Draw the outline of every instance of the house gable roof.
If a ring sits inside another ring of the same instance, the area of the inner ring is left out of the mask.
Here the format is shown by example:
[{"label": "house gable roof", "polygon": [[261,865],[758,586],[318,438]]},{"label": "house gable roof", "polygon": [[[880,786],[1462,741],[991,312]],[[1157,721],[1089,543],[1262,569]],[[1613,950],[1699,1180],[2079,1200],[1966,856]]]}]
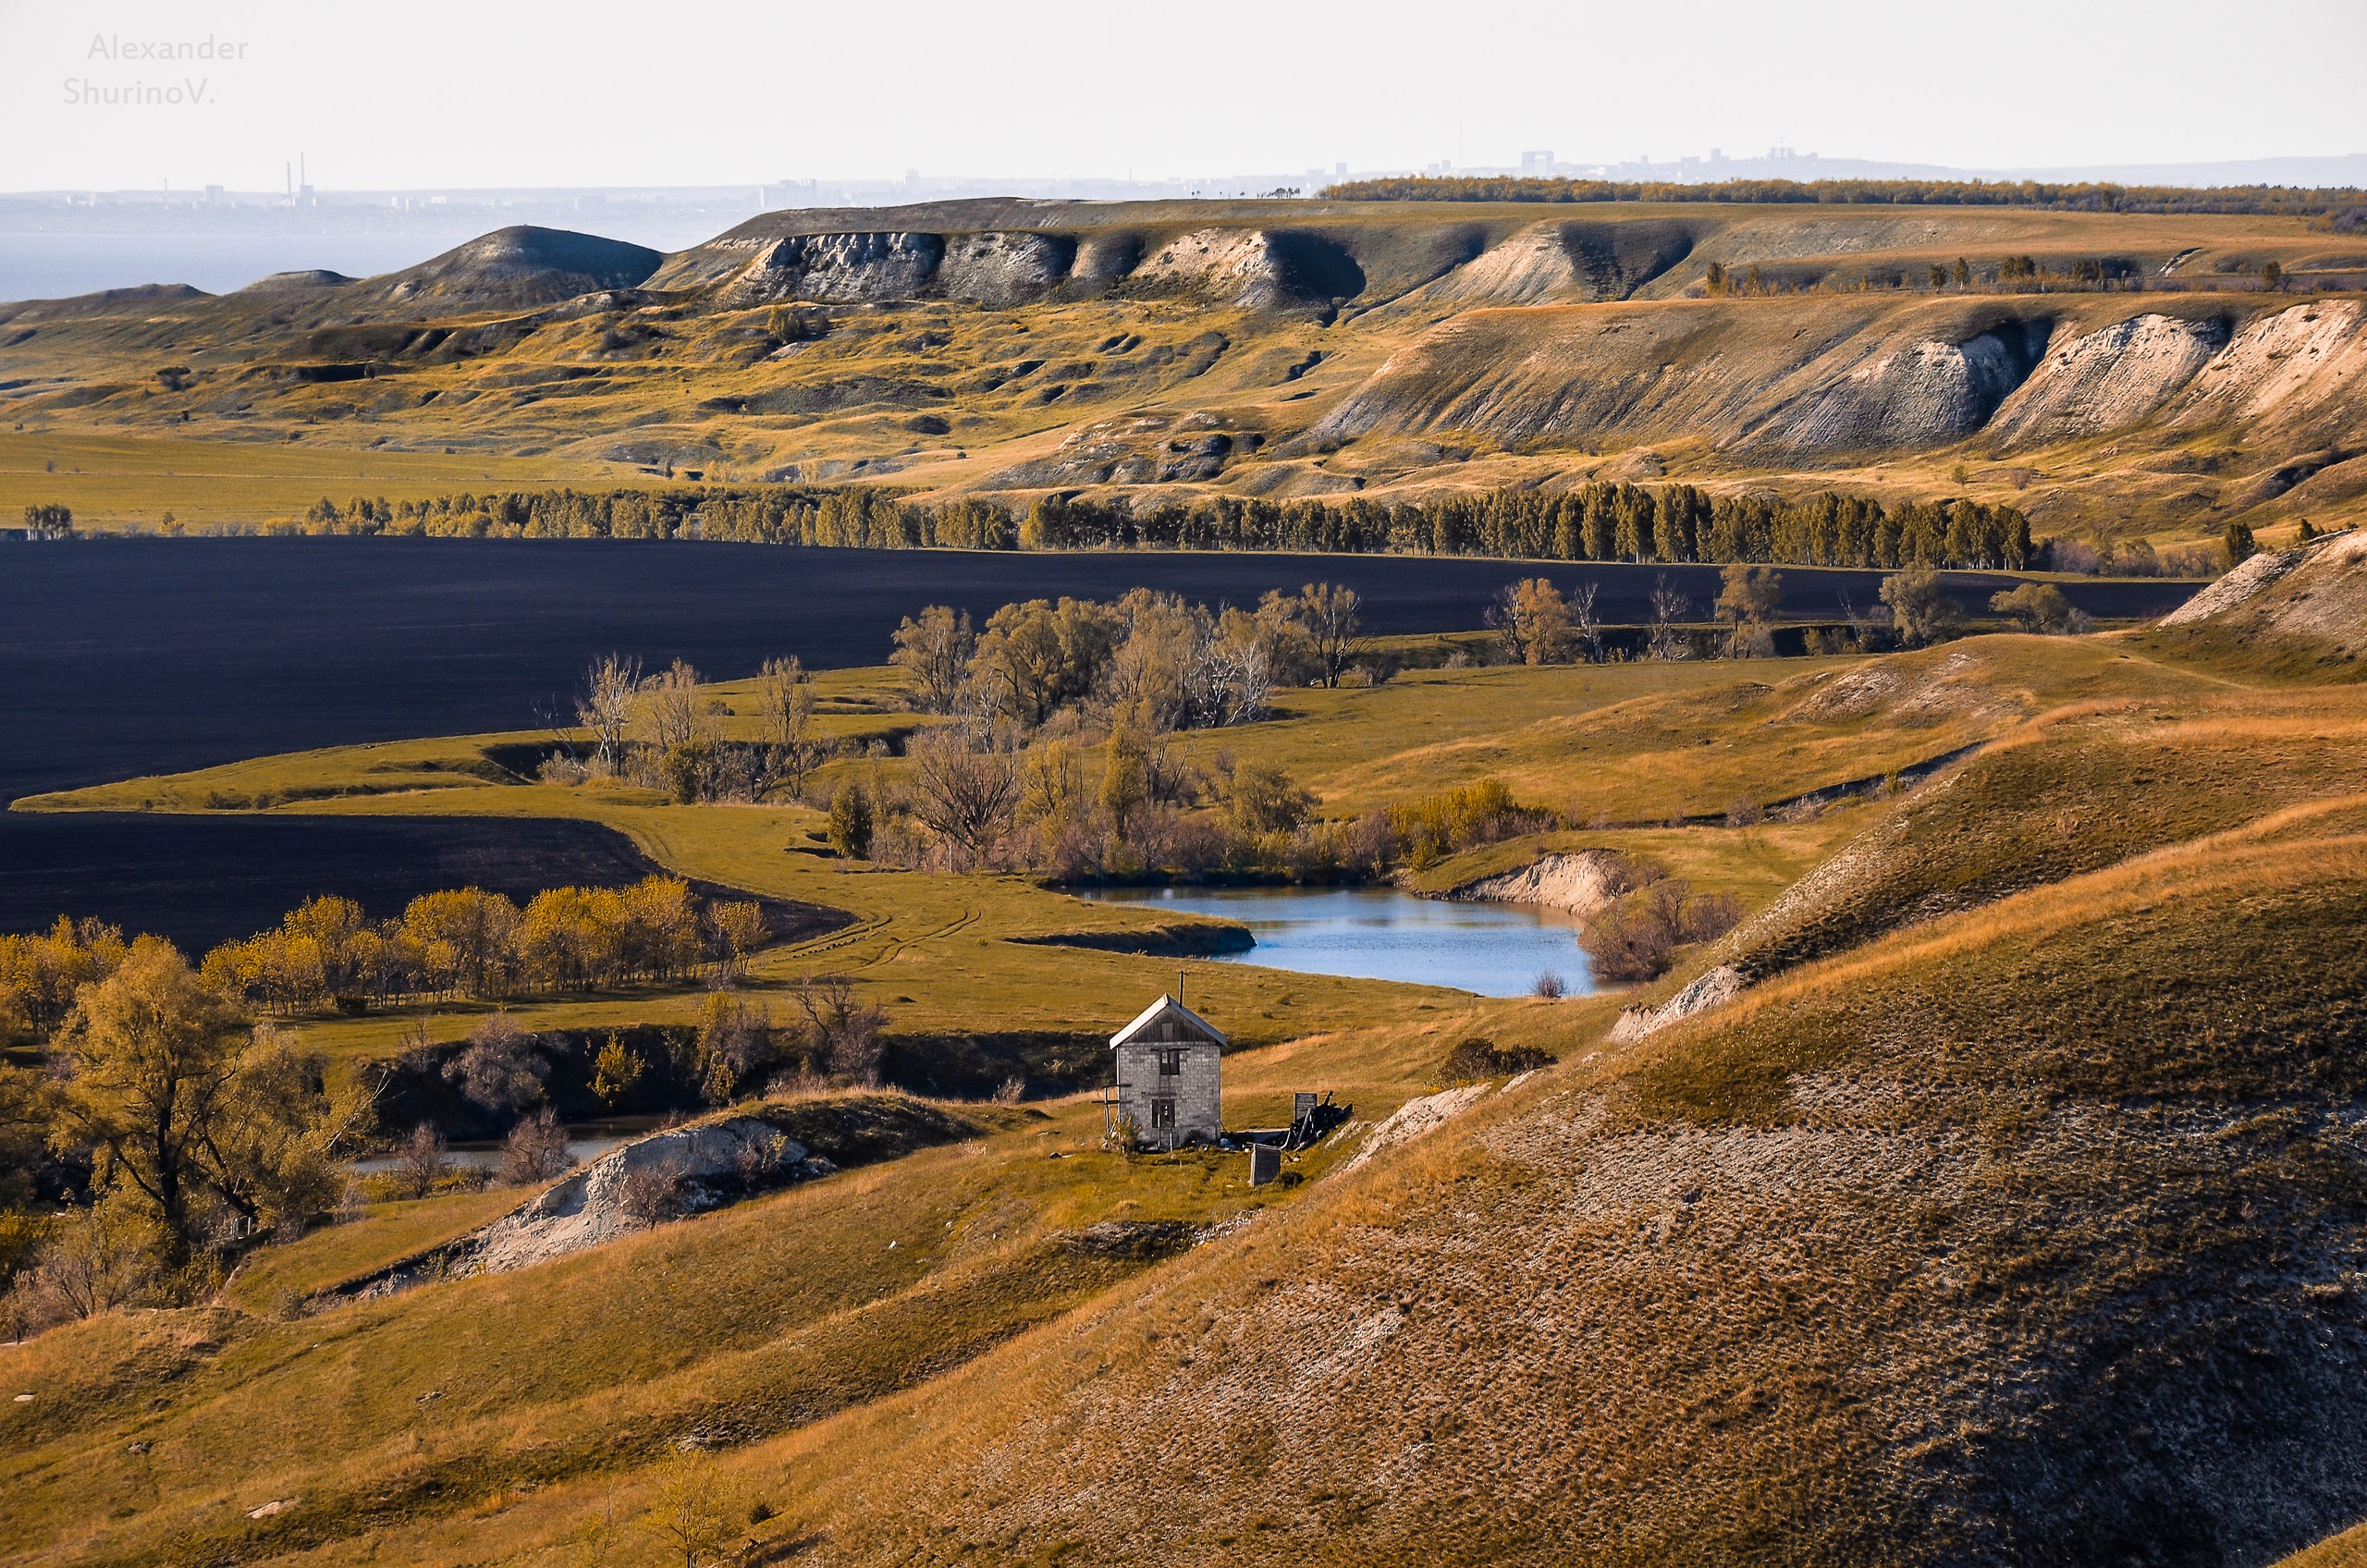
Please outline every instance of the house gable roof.
[{"label": "house gable roof", "polygon": [[1163,994],[1110,1039],[1111,1048],[1138,1041],[1170,1044],[1207,1043],[1221,1047],[1229,1041],[1215,1026],[1171,996]]}]

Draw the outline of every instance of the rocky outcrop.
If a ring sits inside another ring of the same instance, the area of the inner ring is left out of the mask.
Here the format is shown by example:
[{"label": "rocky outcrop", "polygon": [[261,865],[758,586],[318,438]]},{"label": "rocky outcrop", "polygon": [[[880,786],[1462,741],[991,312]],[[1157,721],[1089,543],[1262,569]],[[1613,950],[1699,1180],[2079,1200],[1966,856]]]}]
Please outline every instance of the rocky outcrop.
[{"label": "rocky outcrop", "polygon": [[1731,965],[1718,965],[1695,979],[1666,1002],[1655,1007],[1625,1009],[1607,1035],[1612,1044],[1624,1044],[1637,1040],[1683,1020],[1732,1000],[1747,988],[1747,982],[1739,971]]},{"label": "rocky outcrop", "polygon": [[2277,644],[2309,644],[2323,649],[2328,658],[2353,667],[2367,656],[2367,530],[2354,530],[2299,548],[2258,555],[2245,561],[2161,622],[2165,628],[2210,628],[2260,652]]},{"label": "rocky outcrop", "polygon": [[1183,293],[1252,309],[1278,308],[1354,296],[1365,286],[1361,272],[1344,249],[1317,236],[1240,227],[1210,227],[1192,231],[1151,249],[1140,234],[1126,230],[855,231],[727,236],[674,259],[658,283],[669,287],[713,288],[715,299],[729,309],[791,300],[828,304],[938,296],[991,307],[1009,307],[1070,291],[1091,292],[1130,283],[1152,293]]},{"label": "rocky outcrop", "polygon": [[2177,422],[2182,424],[2262,423],[2280,430],[2315,423],[2313,416],[2333,415],[2338,424],[2355,432],[2361,424],[2360,399],[2367,391],[2367,313],[2357,300],[2325,300],[2296,305],[2255,320],[2244,326],[2196,377],[2177,406]]},{"label": "rocky outcrop", "polygon": [[758,1117],[733,1117],[718,1121],[668,1130],[621,1146],[558,1181],[529,1201],[484,1228],[325,1293],[327,1300],[360,1300],[389,1295],[432,1280],[509,1271],[596,1246],[672,1217],[708,1210],[766,1188],[829,1172],[837,1167]]},{"label": "rocky outcrop", "polygon": [[1566,300],[1619,300],[1685,257],[1693,245],[1690,231],[1673,222],[1620,223],[1548,222],[1527,227],[1407,298],[1417,305],[1530,304]]},{"label": "rocky outcrop", "polygon": [[2152,414],[2191,381],[2229,337],[2226,324],[2216,319],[2188,321],[2149,312],[2089,334],[2066,336],[2067,339],[2052,348],[2032,375],[1999,407],[1988,429],[2001,442],[2030,445],[2097,434],[2138,423]]},{"label": "rocky outcrop", "polygon": [[2029,374],[2036,358],[2034,324],[2017,324],[1971,336],[1960,342],[1925,338],[1866,362],[1838,380],[1779,409],[1750,435],[1755,442],[1790,450],[1862,450],[1941,445],[1979,430]]},{"label": "rocky outcrop", "polygon": [[1250,309],[1266,309],[1352,297],[1365,287],[1361,270],[1344,250],[1319,237],[1260,229],[1210,227],[1193,231],[1167,242],[1134,270],[1128,283],[1143,288],[1187,293]]},{"label": "rocky outcrop", "polygon": [[1268,235],[1258,230],[1203,229],[1185,234],[1163,246],[1136,269],[1133,281],[1150,288],[1166,287],[1233,297],[1234,302],[1246,306],[1269,302],[1280,294],[1282,266]]},{"label": "rocky outcrop", "polygon": [[2282,551],[2260,553],[2240,563],[2160,620],[2159,625],[2172,627],[2200,623],[2235,609],[2251,600],[2299,567],[2309,553],[2304,547]]},{"label": "rocky outcrop", "polygon": [[713,1198],[697,1191],[700,1183],[724,1178],[744,1187],[806,1161],[808,1150],[758,1118],[737,1118],[668,1131],[626,1145],[558,1182],[478,1235],[473,1272],[503,1272],[594,1246],[646,1225],[665,1213],[713,1207]]},{"label": "rocky outcrop", "polygon": [[1583,918],[1592,916],[1614,902],[1624,889],[1624,863],[1619,855],[1603,850],[1546,854],[1528,865],[1460,885],[1441,896],[1453,900],[1513,903],[1550,908]]},{"label": "rocky outcrop", "polygon": [[935,274],[946,249],[939,236],[926,233],[872,232],[789,236],[765,246],[719,289],[719,299],[735,307],[791,300],[846,303],[910,297],[920,292]]},{"label": "rocky outcrop", "polygon": [[2035,363],[2050,328],[2043,319],[2001,319],[1998,309],[1958,301],[1907,303],[1867,297],[1834,300],[1807,326],[1797,312],[1753,300],[1719,300],[1463,311],[1397,351],[1312,428],[1310,446],[1333,446],[1360,436],[1479,432],[1507,446],[1541,442],[1705,439],[1721,447],[1815,450],[1944,443],[1980,427]]},{"label": "rocky outcrop", "polygon": [[[2367,307],[2348,300],[2312,301],[2262,314],[2237,327],[2253,303],[2189,304],[2131,315],[2105,296],[2034,296],[2002,300],[1834,296],[1810,313],[1761,300],[1686,300],[1589,305],[1565,303],[1579,276],[1550,226],[1533,226],[1409,298],[1407,304],[1465,307],[1394,352],[1306,433],[1305,450],[1324,451],[1360,438],[1478,433],[1506,446],[1700,440],[1732,452],[1783,456],[1923,449],[1985,434],[2000,447],[2027,447],[2132,429],[2263,432],[2287,452],[2352,453],[2367,441]],[[2300,484],[2306,466],[2277,483]]]},{"label": "rocky outcrop", "polygon": [[938,272],[938,286],[948,297],[990,306],[1010,306],[1042,298],[1060,287],[1069,275],[1076,258],[1077,243],[1071,236],[1031,233],[989,232],[954,237],[948,242]]}]

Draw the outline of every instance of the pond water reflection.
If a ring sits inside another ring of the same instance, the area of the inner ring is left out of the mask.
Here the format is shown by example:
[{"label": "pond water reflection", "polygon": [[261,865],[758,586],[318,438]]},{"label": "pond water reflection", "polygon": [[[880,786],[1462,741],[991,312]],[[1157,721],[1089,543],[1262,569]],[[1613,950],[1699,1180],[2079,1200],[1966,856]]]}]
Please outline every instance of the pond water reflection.
[{"label": "pond water reflection", "polygon": [[1257,946],[1221,960],[1310,973],[1449,986],[1493,998],[1528,994],[1543,973],[1557,974],[1572,996],[1595,989],[1586,954],[1576,944],[1577,924],[1565,914],[1534,906],[1437,900],[1390,889],[1360,888],[1123,888],[1084,890],[1080,896],[1099,901],[1143,904],[1233,920],[1251,927]]}]

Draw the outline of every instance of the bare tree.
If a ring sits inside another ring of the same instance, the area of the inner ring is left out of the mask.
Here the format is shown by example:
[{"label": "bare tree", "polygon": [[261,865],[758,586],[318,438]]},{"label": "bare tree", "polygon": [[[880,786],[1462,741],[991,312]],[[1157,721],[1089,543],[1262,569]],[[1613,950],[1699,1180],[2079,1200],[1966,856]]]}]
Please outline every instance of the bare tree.
[{"label": "bare tree", "polygon": [[1299,603],[1300,618],[1311,643],[1322,684],[1333,688],[1362,650],[1359,596],[1351,588],[1329,583],[1307,583],[1302,587]]},{"label": "bare tree", "polygon": [[918,619],[903,619],[894,634],[895,649],[889,661],[906,672],[914,683],[915,707],[926,713],[951,713],[957,705],[977,641],[968,614],[958,615],[947,606],[926,606]]},{"label": "bare tree", "polygon": [[648,679],[642,686],[642,717],[650,742],[661,752],[699,740],[711,726],[696,669],[678,657],[666,671]]},{"label": "bare tree", "polygon": [[759,786],[760,794],[783,786],[793,796],[803,792],[806,778],[820,759],[820,749],[814,733],[815,695],[812,675],[793,657],[766,661],[757,686],[757,697],[767,741]]},{"label": "bare tree", "polygon": [[679,1159],[651,1158],[629,1162],[617,1189],[617,1204],[628,1222],[638,1228],[650,1228],[681,1216],[683,1207],[681,1186],[683,1173]]},{"label": "bare tree", "polygon": [[702,692],[700,673],[679,657],[663,672],[644,682],[640,703],[641,716],[661,779],[680,804],[715,799],[725,793],[727,756],[716,704]]},{"label": "bare tree", "polygon": [[1573,636],[1583,647],[1586,659],[1590,663],[1601,662],[1603,657],[1603,642],[1597,606],[1600,583],[1590,580],[1567,598],[1566,606]]},{"label": "bare tree", "polygon": [[627,729],[631,720],[634,696],[641,685],[640,663],[611,654],[592,665],[587,671],[584,687],[576,699],[577,722],[594,736],[595,771],[614,776],[620,768]]},{"label": "bare tree", "polygon": [[954,850],[965,865],[984,859],[1010,829],[1023,783],[1021,758],[987,724],[963,723],[927,729],[914,739],[907,753],[913,764],[914,815]]},{"label": "bare tree", "polygon": [[1214,635],[1206,645],[1201,683],[1208,692],[1208,722],[1219,725],[1250,724],[1267,717],[1276,679],[1272,647],[1264,627],[1256,617],[1238,609],[1227,608],[1219,619]]},{"label": "bare tree", "polygon": [[413,1197],[426,1197],[451,1170],[446,1139],[431,1123],[420,1122],[397,1149],[392,1173],[397,1189]]},{"label": "bare tree", "polygon": [[501,1179],[507,1184],[525,1184],[546,1180],[563,1173],[575,1163],[565,1131],[548,1108],[519,1121],[505,1138]]},{"label": "bare tree", "polygon": [[856,1002],[852,980],[843,975],[821,975],[803,978],[797,986],[797,999],[809,1023],[811,1059],[818,1059],[828,1069],[866,1087],[877,1084],[882,1051],[880,1038],[888,1018],[877,1005]]},{"label": "bare tree", "polygon": [[1652,614],[1650,651],[1654,658],[1679,659],[1688,656],[1690,647],[1681,630],[1682,624],[1691,616],[1692,605],[1690,597],[1675,588],[1663,575],[1657,577],[1650,599]]},{"label": "bare tree", "polygon": [[550,1066],[535,1048],[535,1036],[523,1030],[507,1011],[496,1011],[479,1020],[470,1032],[468,1047],[444,1065],[442,1077],[458,1087],[468,1100],[496,1114],[519,1111],[542,1100]]}]

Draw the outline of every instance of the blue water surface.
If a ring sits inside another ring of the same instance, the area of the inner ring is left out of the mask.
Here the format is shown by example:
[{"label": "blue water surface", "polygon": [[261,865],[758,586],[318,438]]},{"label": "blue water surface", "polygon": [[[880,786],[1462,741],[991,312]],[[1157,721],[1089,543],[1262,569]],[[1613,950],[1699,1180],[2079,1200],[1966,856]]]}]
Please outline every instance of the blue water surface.
[{"label": "blue water surface", "polygon": [[1576,924],[1559,913],[1530,906],[1437,900],[1390,889],[1327,888],[1160,888],[1093,889],[1082,895],[1099,901],[1144,904],[1236,921],[1251,927],[1256,948],[1221,960],[1301,972],[1447,986],[1494,998],[1529,994],[1543,973],[1555,974],[1572,996],[1596,989],[1585,952],[1576,945]]}]

